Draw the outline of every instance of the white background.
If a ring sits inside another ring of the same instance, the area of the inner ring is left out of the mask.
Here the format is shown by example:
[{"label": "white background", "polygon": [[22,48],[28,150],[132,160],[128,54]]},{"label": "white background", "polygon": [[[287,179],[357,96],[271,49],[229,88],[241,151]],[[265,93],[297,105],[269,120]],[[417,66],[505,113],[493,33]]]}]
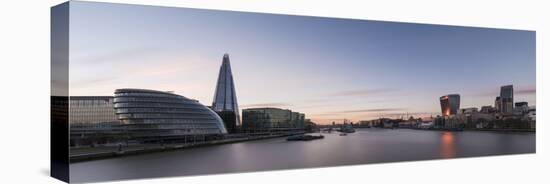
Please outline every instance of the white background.
[{"label": "white background", "polygon": [[[537,30],[537,100],[538,110],[537,133],[537,154],[429,161],[422,161],[325,168],[202,176],[133,180],[116,183],[243,183],[360,183],[545,183],[549,182],[549,133],[548,98],[542,94],[548,94],[549,82],[544,83],[549,77],[548,54],[550,41],[549,18],[550,5],[545,5],[543,0],[505,1],[470,0],[452,1],[430,0],[391,0],[372,2],[335,0],[323,2],[318,1],[277,0],[267,1],[228,0],[220,1],[211,0],[191,1],[161,0],[107,0],[113,2],[244,11],[378,20],[501,28]],[[0,183],[63,183],[49,176],[49,138],[50,36],[50,7],[63,2],[59,0],[39,0],[35,1],[2,1],[0,8],[0,130]]]}]

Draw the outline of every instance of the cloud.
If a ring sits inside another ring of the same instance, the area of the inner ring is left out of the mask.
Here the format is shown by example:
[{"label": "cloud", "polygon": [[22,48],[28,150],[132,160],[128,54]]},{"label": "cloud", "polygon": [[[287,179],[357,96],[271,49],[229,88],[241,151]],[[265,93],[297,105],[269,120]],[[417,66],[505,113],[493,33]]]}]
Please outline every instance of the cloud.
[{"label": "cloud", "polygon": [[328,100],[330,99],[324,98],[320,99],[312,99],[304,100],[303,102],[310,104],[311,103],[323,103],[327,101]]},{"label": "cloud", "polygon": [[338,111],[328,112],[316,114],[311,114],[311,116],[348,116],[353,113],[376,113],[385,112],[402,111],[407,109],[401,108],[377,108],[375,109],[366,109],[350,110]]},{"label": "cloud", "polygon": [[432,116],[440,115],[440,112],[405,112],[401,113],[384,113],[380,115],[387,116],[406,116],[404,115],[413,116],[421,116],[434,115]]},{"label": "cloud", "polygon": [[108,52],[98,52],[93,50],[87,49],[89,50],[77,49],[71,59],[78,61],[81,64],[89,64],[94,65],[106,63],[108,64],[122,60],[126,60],[129,58],[141,58],[148,55],[162,51],[159,47],[153,47],[150,46],[146,47],[129,47],[109,50]]},{"label": "cloud", "polygon": [[81,87],[84,87],[96,85],[100,85],[100,84],[116,80],[117,79],[119,78],[115,77],[107,77],[101,76],[103,77],[91,78],[84,79],[78,80],[71,80],[71,84],[70,82],[71,88]]},{"label": "cloud", "polygon": [[382,100],[370,100],[366,102],[369,103],[380,103],[391,102],[398,101],[394,99],[384,99]]},{"label": "cloud", "polygon": [[[536,86],[526,86],[518,87],[514,86],[514,94],[517,95],[523,95],[536,94]],[[480,96],[482,97],[493,96],[495,97],[500,95],[500,88],[494,88],[494,89],[482,91],[478,93],[476,93],[470,94],[473,96]]]},{"label": "cloud", "polygon": [[397,89],[385,88],[381,88],[379,89],[368,89],[354,90],[350,90],[342,91],[330,94],[330,96],[340,96],[344,97],[349,96],[367,96],[379,94],[383,94],[391,92],[397,91]]},{"label": "cloud", "polygon": [[[339,116],[343,114],[335,113],[322,113],[320,114],[312,114],[308,116],[310,116],[316,117],[319,116]],[[307,113],[306,116],[307,116],[309,115]]]},{"label": "cloud", "polygon": [[523,89],[519,89],[513,92],[516,94],[521,95],[536,94],[536,87],[532,86],[534,87],[531,87]]},{"label": "cloud", "polygon": [[353,113],[370,112],[382,112],[397,111],[401,111],[406,109],[400,108],[378,108],[376,109],[365,109],[353,110],[339,111],[336,113]]},{"label": "cloud", "polygon": [[241,105],[242,108],[248,108],[265,107],[285,107],[292,106],[292,104],[284,103],[260,103],[256,104],[251,104]]}]

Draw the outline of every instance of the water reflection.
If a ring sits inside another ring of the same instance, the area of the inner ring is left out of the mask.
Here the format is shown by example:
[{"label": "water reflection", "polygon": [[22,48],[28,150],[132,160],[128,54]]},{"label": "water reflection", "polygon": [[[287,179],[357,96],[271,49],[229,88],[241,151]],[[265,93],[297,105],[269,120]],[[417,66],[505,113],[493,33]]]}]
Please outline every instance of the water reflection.
[{"label": "water reflection", "polygon": [[439,150],[441,158],[455,158],[456,156],[456,151],[454,134],[450,132],[444,132],[440,134],[440,150]]},{"label": "water reflection", "polygon": [[71,163],[71,182],[91,182],[137,178],[196,175],[291,169],[373,163],[378,163],[464,157],[510,154],[535,153],[535,133],[507,133],[468,131],[458,132],[450,132],[398,129],[392,130],[371,128],[373,129],[357,129],[358,132],[340,137],[338,133],[324,134],[325,138],[320,140],[299,142],[289,142],[284,138],[269,139],[182,150],[121,157],[83,162]]}]

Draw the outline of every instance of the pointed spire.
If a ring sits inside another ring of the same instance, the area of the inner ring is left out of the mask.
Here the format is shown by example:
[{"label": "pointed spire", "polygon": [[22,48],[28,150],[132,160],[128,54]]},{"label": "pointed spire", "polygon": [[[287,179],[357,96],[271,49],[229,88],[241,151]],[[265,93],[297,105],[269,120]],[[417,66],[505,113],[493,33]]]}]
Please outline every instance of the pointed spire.
[{"label": "pointed spire", "polygon": [[[223,113],[224,115],[221,115],[225,122],[233,125],[233,127],[240,125],[240,118],[238,109],[238,105],[235,91],[235,87],[231,70],[229,55],[226,53],[223,57],[222,64],[220,68],[219,73],[216,89],[214,96],[214,100],[212,106],[213,110],[219,113]],[[232,116],[227,116],[231,111],[233,114]],[[231,117],[231,120],[227,119]],[[227,118],[224,118],[225,115]],[[232,127],[231,125],[228,127]]]}]

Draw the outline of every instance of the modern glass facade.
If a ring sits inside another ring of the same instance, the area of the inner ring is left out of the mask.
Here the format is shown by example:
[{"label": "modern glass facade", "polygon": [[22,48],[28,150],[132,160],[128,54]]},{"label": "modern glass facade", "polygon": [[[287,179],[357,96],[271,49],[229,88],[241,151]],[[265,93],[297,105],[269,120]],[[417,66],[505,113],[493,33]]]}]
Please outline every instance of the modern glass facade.
[{"label": "modern glass facade", "polygon": [[305,124],[304,122],[305,120],[305,114],[297,112],[292,112],[291,119],[290,127],[295,128],[303,128]]},{"label": "modern glass facade", "polygon": [[218,135],[227,133],[222,120],[215,112],[194,100],[188,99],[182,96],[170,93],[151,90],[137,89],[120,89],[115,91],[115,96],[71,96],[69,99],[69,108],[70,142],[71,146],[91,145],[124,142],[131,140],[140,142],[149,141],[158,141],[166,139],[185,139],[185,136],[204,135]]},{"label": "modern glass facade", "polygon": [[114,97],[110,96],[71,96],[69,99],[70,103],[69,104],[70,109],[69,111],[70,117],[69,115],[71,125],[94,125],[100,123],[121,123],[116,116],[115,111],[113,107],[113,103]]},{"label": "modern glass facade", "polygon": [[440,97],[440,102],[442,113],[442,114],[444,117],[452,115],[456,115],[460,107],[460,96],[457,94],[451,94],[447,95]]},{"label": "modern glass facade", "polygon": [[121,122],[117,117],[113,105],[114,97],[110,96],[71,96],[69,99],[69,113],[70,135],[70,142],[72,146],[95,144],[102,144],[120,141],[122,138],[121,134],[124,132],[123,127],[121,127]]},{"label": "modern glass facade", "polygon": [[512,113],[513,111],[514,103],[513,90],[513,86],[511,85],[507,85],[505,86],[501,86],[500,93],[500,111],[498,112],[505,113]]},{"label": "modern glass facade", "polygon": [[305,128],[306,121],[305,114],[303,113],[299,113],[299,119],[297,123],[297,128]]},{"label": "modern glass facade", "polygon": [[212,105],[212,109],[220,115],[224,122],[226,127],[229,132],[235,132],[237,127],[241,125],[239,113],[237,100],[235,91],[235,87],[231,70],[229,55],[225,54],[223,57],[222,64],[220,68],[217,82],[216,89],[214,96],[214,100]]},{"label": "modern glass facade", "polygon": [[248,130],[256,130],[279,129],[303,129],[304,125],[305,115],[301,113],[291,111],[287,109],[269,108],[251,108],[249,109],[243,109],[243,129]]},{"label": "modern glass facade", "polygon": [[155,140],[167,138],[177,138],[178,136],[195,135],[203,135],[226,134],[227,132],[222,120],[215,112],[196,101],[173,93],[142,89],[117,89],[115,92],[114,103],[114,107],[117,118],[123,123],[126,128],[129,137],[140,140]]}]

